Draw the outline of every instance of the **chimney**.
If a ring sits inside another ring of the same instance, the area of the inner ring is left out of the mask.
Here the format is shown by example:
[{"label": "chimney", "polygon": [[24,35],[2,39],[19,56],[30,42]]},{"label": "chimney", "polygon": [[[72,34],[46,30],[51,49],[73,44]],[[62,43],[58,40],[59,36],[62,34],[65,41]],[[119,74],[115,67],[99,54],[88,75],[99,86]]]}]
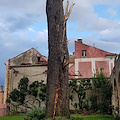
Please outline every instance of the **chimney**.
[{"label": "chimney", "polygon": [[75,55],[75,52],[73,52],[73,55]]},{"label": "chimney", "polygon": [[82,38],[78,38],[77,40],[78,42],[82,43]]},{"label": "chimney", "polygon": [[0,89],[0,93],[3,92],[3,86],[1,84]]}]

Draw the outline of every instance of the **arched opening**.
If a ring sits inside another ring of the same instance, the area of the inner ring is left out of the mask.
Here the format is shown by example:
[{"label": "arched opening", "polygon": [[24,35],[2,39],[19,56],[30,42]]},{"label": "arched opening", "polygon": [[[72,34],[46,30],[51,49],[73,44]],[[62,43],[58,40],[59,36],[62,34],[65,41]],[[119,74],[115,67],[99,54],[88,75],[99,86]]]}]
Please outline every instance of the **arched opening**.
[{"label": "arched opening", "polygon": [[114,78],[114,101],[115,99],[114,107],[117,107],[118,105],[118,93],[116,80]]}]

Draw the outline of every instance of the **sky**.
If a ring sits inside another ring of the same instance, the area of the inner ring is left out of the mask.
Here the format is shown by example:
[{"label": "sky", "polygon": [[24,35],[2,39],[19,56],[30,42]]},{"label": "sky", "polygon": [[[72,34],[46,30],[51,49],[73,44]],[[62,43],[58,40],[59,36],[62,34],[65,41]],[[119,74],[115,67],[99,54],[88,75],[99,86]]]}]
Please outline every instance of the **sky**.
[{"label": "sky", "polygon": [[[4,86],[5,74],[5,64],[4,64],[7,60],[12,58],[20,54],[21,53],[33,48],[37,49],[40,53],[46,56],[48,55],[48,35],[46,13],[46,0],[0,0],[0,74],[0,85]],[[70,16],[67,23],[67,35],[69,42],[68,48],[71,55],[74,50],[74,41],[78,39],[78,38],[82,38],[83,39],[83,43],[93,46],[94,43],[96,47],[106,51],[114,53],[120,53],[120,0],[70,0],[70,5],[71,5],[73,1],[75,4],[73,8]],[[66,4],[67,0],[64,0],[64,9]]]}]

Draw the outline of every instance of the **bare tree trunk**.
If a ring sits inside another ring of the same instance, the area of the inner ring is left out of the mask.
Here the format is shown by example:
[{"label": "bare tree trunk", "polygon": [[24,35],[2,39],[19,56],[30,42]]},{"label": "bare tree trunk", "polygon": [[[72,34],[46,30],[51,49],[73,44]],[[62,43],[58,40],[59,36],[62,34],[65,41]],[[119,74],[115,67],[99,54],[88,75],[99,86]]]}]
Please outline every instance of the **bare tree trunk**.
[{"label": "bare tree trunk", "polygon": [[66,28],[66,23],[63,10],[63,0],[47,0],[46,7],[47,18],[48,26],[48,46],[49,50],[48,63],[47,82],[47,92],[46,111],[46,117],[48,118],[53,117],[54,120],[54,115],[59,116],[67,116],[65,117],[69,118],[69,95],[68,76],[68,61],[69,57],[67,45]]}]

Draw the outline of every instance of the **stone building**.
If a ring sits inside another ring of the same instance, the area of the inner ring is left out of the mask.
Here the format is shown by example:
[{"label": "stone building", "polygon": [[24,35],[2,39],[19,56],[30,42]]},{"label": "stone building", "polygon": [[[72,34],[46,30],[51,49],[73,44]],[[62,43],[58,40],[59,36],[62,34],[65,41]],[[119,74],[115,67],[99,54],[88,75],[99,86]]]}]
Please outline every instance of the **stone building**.
[{"label": "stone building", "polygon": [[117,110],[120,117],[120,59],[119,57],[116,61],[115,65],[111,74],[110,78],[112,85],[113,90],[112,99],[112,105],[114,105],[114,109],[117,113]]},{"label": "stone building", "polygon": [[[116,58],[116,54],[104,51],[95,47],[96,46],[91,46],[87,45],[82,42],[82,39],[78,39],[78,41],[75,41],[75,51],[69,58],[69,77],[70,79],[73,78],[81,79],[86,78],[92,78],[98,69],[99,72],[100,68],[104,68],[104,72],[108,78],[110,75],[114,66],[114,63]],[[8,95],[13,89],[17,88],[18,84],[20,80],[24,76],[28,77],[30,81],[29,83],[31,83],[38,80],[39,81],[44,80],[46,84],[47,74],[47,58],[39,53],[38,51],[33,48],[31,48],[31,49],[13,58],[8,60],[6,63],[5,85],[4,98],[4,102],[5,104],[6,99],[8,96]],[[77,97],[76,96],[75,101],[77,101]],[[70,108],[72,108],[71,105]]]},{"label": "stone building", "polygon": [[39,53],[36,49],[32,48],[31,49],[13,58],[8,60],[6,63],[6,68],[5,79],[5,83],[4,100],[4,104],[7,98],[9,93],[14,89],[18,87],[18,84],[21,78],[26,77],[28,77],[29,81],[29,84],[33,82],[34,81],[39,81],[44,80],[46,83],[47,74],[46,76],[47,66],[47,58]]}]

